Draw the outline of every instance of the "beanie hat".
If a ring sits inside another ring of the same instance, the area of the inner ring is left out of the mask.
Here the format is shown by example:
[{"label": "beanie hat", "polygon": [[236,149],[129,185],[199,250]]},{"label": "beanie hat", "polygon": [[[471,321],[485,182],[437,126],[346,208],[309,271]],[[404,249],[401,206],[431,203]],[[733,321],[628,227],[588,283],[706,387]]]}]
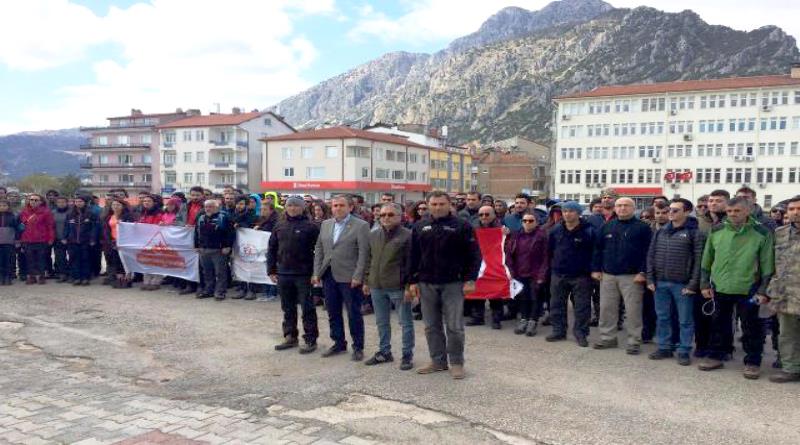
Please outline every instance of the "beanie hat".
[{"label": "beanie hat", "polygon": [[573,201],[568,201],[560,204],[562,211],[565,210],[574,211],[580,214],[584,211],[583,210],[582,206],[577,202]]},{"label": "beanie hat", "polygon": [[285,205],[292,205],[296,206],[303,207],[305,206],[305,202],[301,197],[297,196],[291,196],[286,200]]}]

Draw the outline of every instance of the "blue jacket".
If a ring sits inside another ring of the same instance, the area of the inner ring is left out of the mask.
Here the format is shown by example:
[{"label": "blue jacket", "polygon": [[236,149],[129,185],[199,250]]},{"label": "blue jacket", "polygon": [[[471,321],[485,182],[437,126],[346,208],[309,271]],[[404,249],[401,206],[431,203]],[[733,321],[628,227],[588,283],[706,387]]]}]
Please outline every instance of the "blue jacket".
[{"label": "blue jacket", "polygon": [[652,235],[652,230],[649,225],[634,217],[626,220],[614,219],[605,224],[599,232],[593,256],[592,267],[593,272],[604,272],[612,275],[645,274],[647,270],[646,266],[647,254]]},{"label": "blue jacket", "polygon": [[12,246],[18,238],[24,228],[21,224],[18,218],[11,210],[7,212],[0,212],[0,244],[5,245],[11,244]]},{"label": "blue jacket", "polygon": [[204,213],[199,213],[195,230],[195,244],[197,248],[214,249],[231,248],[235,240],[236,233],[230,218],[224,212],[219,212],[209,217]]},{"label": "blue jacket", "polygon": [[89,244],[98,242],[100,230],[100,225],[97,216],[88,208],[82,212],[78,212],[74,209],[68,213],[65,223],[64,233],[62,239],[67,241],[70,244]]},{"label": "blue jacket", "polygon": [[550,268],[553,274],[566,277],[588,276],[591,272],[592,257],[596,239],[596,232],[590,224],[582,222],[573,230],[568,230],[562,221],[551,229],[548,236],[548,251],[551,263]]},{"label": "blue jacket", "polygon": [[512,232],[516,232],[522,230],[522,214],[513,212],[509,212],[503,219],[503,225],[507,227]]}]

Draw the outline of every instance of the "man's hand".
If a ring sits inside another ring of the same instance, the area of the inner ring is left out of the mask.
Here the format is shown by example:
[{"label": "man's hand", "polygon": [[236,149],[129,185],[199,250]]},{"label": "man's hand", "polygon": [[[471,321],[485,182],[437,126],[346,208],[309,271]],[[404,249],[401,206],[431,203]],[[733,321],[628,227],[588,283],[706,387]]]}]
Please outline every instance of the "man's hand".
[{"label": "man's hand", "polygon": [[681,294],[687,296],[696,294],[696,292],[692,290],[687,288],[683,288],[681,291]]},{"label": "man's hand", "polygon": [[269,277],[272,282],[276,284],[277,284],[278,278],[277,274],[270,274]]},{"label": "man's hand", "polygon": [[656,285],[654,284],[648,284],[647,287],[651,292],[655,292],[656,289]]},{"label": "man's hand", "polygon": [[370,295],[370,289],[368,285],[366,284],[365,283],[362,287],[362,293],[365,295]]},{"label": "man's hand", "polygon": [[229,255],[231,251],[231,248],[226,247],[221,249],[221,253],[224,255]]},{"label": "man's hand", "polygon": [[67,240],[63,239],[65,240],[61,240],[61,242],[63,245],[67,245]]},{"label": "man's hand", "polygon": [[510,230],[507,226],[503,226],[502,229],[503,236],[504,235],[509,235],[511,231]]},{"label": "man's hand", "polygon": [[712,288],[708,288],[706,289],[702,289],[701,292],[702,294],[705,299],[710,299],[714,298],[714,291]]},{"label": "man's hand", "polygon": [[467,294],[471,293],[475,291],[475,282],[473,281],[468,281],[464,283],[463,288],[463,294]]},{"label": "man's hand", "polygon": [[354,279],[352,280],[351,281],[351,288],[357,288],[361,286],[362,284],[362,282],[360,280]]},{"label": "man's hand", "polygon": [[769,303],[770,299],[768,296],[761,294],[757,294],[756,297],[757,300],[759,305],[761,305]]},{"label": "man's hand", "polygon": [[642,273],[638,273],[634,278],[633,281],[634,283],[641,284],[646,283],[646,275]]},{"label": "man's hand", "polygon": [[320,281],[318,277],[314,276],[312,276],[311,279],[311,284],[314,286],[318,286],[320,285]]},{"label": "man's hand", "polygon": [[419,299],[420,297],[420,292],[419,288],[417,284],[410,284],[408,288],[408,293],[411,295],[412,299]]},{"label": "man's hand", "polygon": [[602,279],[602,272],[592,272],[591,274],[591,278],[597,281],[601,281]]}]

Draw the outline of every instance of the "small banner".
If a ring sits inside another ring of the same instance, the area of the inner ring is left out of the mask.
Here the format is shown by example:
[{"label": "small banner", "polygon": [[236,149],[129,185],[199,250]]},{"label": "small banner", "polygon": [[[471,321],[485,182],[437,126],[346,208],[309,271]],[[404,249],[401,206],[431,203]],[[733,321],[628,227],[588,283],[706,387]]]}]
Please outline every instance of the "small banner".
[{"label": "small banner", "polygon": [[139,223],[119,223],[117,245],[121,260],[126,272],[133,273],[153,274],[176,277],[195,282],[199,282],[199,255],[194,246],[194,229],[190,227],[167,226]]},{"label": "small banner", "polygon": [[269,240],[272,232],[259,231],[252,229],[240,228],[237,232],[236,240],[233,251],[233,274],[236,280],[241,282],[267,284],[274,284],[267,274],[266,262]]},{"label": "small banner", "polygon": [[505,237],[502,228],[477,228],[475,233],[480,249],[482,260],[478,277],[475,283],[475,291],[464,297],[468,299],[509,299],[514,297],[522,291],[523,285],[519,282],[511,278],[511,274],[505,263],[505,253],[504,249]]}]

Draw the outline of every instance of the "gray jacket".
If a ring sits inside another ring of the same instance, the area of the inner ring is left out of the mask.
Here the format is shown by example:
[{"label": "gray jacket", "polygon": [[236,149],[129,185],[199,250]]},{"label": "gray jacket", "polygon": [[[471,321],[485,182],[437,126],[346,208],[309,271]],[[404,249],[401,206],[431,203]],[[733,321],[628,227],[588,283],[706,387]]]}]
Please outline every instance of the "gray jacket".
[{"label": "gray jacket", "polygon": [[659,281],[666,281],[683,284],[690,290],[699,291],[700,275],[700,268],[703,251],[705,244],[705,234],[699,229],[696,219],[690,218],[682,227],[675,229],[669,223],[653,235],[649,248],[647,258],[647,284],[655,284]]},{"label": "gray jacket", "polygon": [[321,279],[327,271],[331,270],[334,280],[339,283],[348,283],[354,280],[363,282],[369,256],[369,224],[363,220],[351,216],[342,231],[336,243],[333,242],[334,224],[335,220],[333,218],[323,221],[316,244],[314,259],[314,276]]},{"label": "gray jacket", "polygon": [[53,218],[55,223],[56,239],[60,240],[64,238],[64,232],[65,230],[67,217],[69,213],[69,209],[65,209],[65,211],[61,212],[56,209],[52,209]]}]

